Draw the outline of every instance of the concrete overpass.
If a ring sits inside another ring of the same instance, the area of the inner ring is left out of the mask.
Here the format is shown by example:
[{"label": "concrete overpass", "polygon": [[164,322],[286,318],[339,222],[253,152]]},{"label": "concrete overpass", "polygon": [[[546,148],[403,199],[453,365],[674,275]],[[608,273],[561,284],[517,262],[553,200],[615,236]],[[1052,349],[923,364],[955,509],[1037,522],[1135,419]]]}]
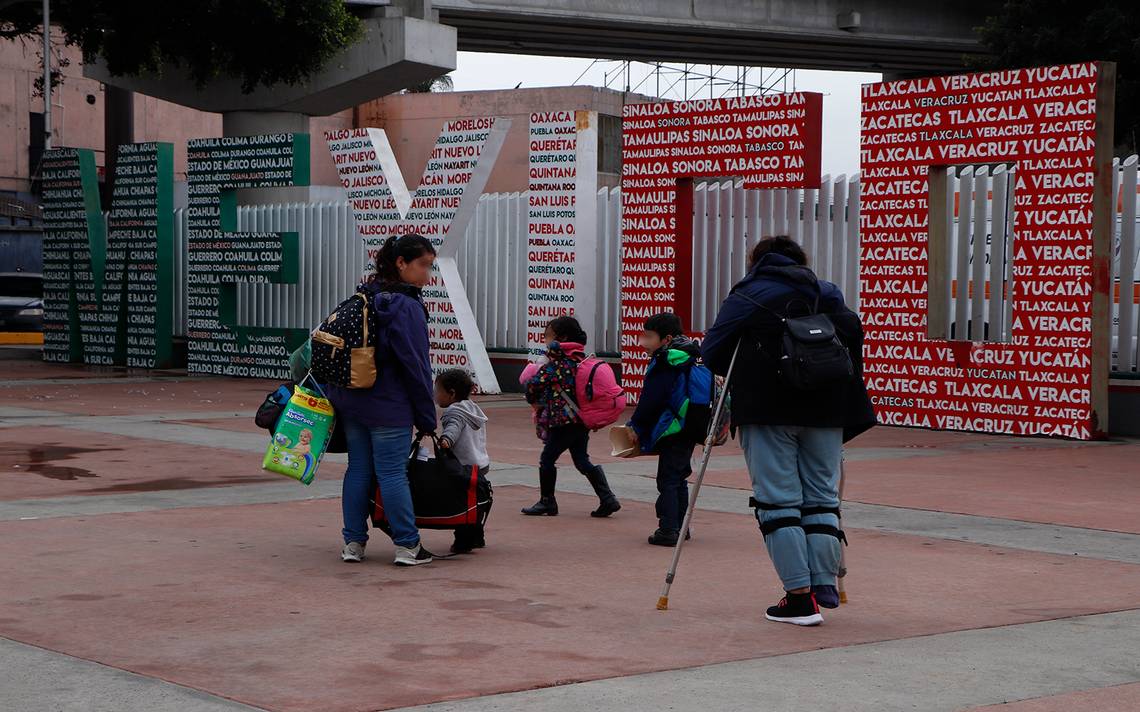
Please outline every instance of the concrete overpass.
[{"label": "concrete overpass", "polygon": [[429,0],[441,23],[458,28],[458,50],[599,58],[866,71],[909,74],[961,70],[963,54],[982,51],[972,29],[981,24],[992,2],[961,0],[957,2],[915,2],[911,0]]},{"label": "concrete overpass", "polygon": [[976,0],[947,3],[904,0],[387,0],[354,0],[362,9],[365,37],[304,82],[245,93],[236,78],[221,78],[202,88],[177,66],[141,76],[113,76],[99,57],[83,66],[85,75],[109,85],[204,110],[223,113],[223,131],[226,136],[280,131],[308,131],[308,116],[331,114],[455,69],[457,50],[733,65],[872,71],[905,76],[961,70],[963,54],[981,51],[973,29],[983,21],[988,3]]},{"label": "concrete overpass", "polygon": [[[160,73],[128,77],[111,75],[100,58],[85,64],[84,75],[114,86],[225,115],[225,135],[278,130],[306,130],[306,116],[330,114],[445,73],[456,67],[456,50],[714,64],[873,71],[891,75],[923,74],[961,70],[963,55],[981,50],[972,28],[982,23],[988,3],[978,0],[949,3],[902,0],[392,0],[364,11],[364,38],[303,83],[245,93],[236,78],[221,78],[202,88],[175,66]],[[382,0],[357,0],[361,6]]]}]

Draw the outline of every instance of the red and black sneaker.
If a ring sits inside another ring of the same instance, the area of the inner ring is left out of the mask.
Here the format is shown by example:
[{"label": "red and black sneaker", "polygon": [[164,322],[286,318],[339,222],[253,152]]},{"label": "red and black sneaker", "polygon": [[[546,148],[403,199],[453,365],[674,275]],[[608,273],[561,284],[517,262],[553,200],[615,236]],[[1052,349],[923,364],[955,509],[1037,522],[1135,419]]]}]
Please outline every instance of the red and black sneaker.
[{"label": "red and black sneaker", "polygon": [[788,592],[776,606],[768,607],[766,614],[767,620],[803,626],[815,626],[821,624],[823,619],[813,593],[794,594]]}]

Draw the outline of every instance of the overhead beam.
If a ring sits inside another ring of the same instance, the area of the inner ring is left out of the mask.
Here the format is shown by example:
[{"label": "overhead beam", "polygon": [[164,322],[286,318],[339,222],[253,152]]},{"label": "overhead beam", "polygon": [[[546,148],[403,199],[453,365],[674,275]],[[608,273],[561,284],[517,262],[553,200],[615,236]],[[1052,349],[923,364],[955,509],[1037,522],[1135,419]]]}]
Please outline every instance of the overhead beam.
[{"label": "overhead beam", "polygon": [[158,74],[138,76],[118,76],[110,74],[102,57],[84,65],[84,75],[101,82],[205,111],[220,112],[283,112],[304,115],[329,115],[444,74],[456,68],[456,30],[452,27],[394,13],[390,16],[380,16],[364,19],[364,38],[345,50],[305,82],[294,85],[282,84],[269,89],[260,88],[250,93],[242,92],[241,81],[235,78],[220,79],[200,88],[184,71],[171,66]]},{"label": "overhead beam", "polygon": [[948,72],[962,69],[964,55],[984,52],[973,31],[985,18],[985,3],[967,0],[953,4],[908,2],[904,0],[865,0],[859,4],[859,27],[840,30],[851,22],[850,4],[832,0],[814,2],[713,0],[613,2],[600,3],[593,0],[433,0],[441,22],[457,28],[459,50],[631,60],[888,72]]}]

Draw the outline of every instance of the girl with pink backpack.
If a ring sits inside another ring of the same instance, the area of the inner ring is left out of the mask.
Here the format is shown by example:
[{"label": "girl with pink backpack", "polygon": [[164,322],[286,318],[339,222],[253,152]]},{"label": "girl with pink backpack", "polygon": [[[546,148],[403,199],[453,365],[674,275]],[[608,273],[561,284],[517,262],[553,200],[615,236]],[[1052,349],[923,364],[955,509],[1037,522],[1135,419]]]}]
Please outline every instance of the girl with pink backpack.
[{"label": "girl with pink backpack", "polygon": [[621,509],[621,504],[610,488],[602,468],[592,463],[588,455],[589,432],[610,425],[618,420],[625,406],[625,397],[609,365],[585,353],[586,335],[575,318],[564,316],[551,320],[546,329],[547,354],[544,362],[528,366],[521,379],[526,389],[526,399],[535,409],[536,434],[544,444],[539,465],[540,499],[536,504],[522,510],[523,514],[533,516],[556,516],[558,512],[555,490],[557,475],[556,461],[568,449],[574,465],[589,481],[600,501],[599,507],[590,514],[594,517],[607,517]]}]

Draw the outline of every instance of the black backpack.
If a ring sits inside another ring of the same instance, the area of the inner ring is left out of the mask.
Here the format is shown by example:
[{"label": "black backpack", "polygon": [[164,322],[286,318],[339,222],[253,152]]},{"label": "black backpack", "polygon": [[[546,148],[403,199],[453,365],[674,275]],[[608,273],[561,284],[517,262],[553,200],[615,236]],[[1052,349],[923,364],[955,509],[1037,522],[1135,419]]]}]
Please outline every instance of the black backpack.
[{"label": "black backpack", "polygon": [[378,328],[372,301],[377,291],[363,284],[354,295],[340,303],[312,334],[310,338],[312,375],[319,383],[347,388],[368,388],[374,385],[377,375],[376,361]]},{"label": "black backpack", "polygon": [[801,391],[816,391],[848,382],[855,376],[854,364],[847,348],[837,336],[834,324],[828,314],[819,312],[819,294],[807,315],[791,317],[791,305],[797,302],[807,303],[797,299],[789,301],[782,314],[741,293],[749,301],[776,316],[782,324],[781,345],[777,365],[782,378],[789,387]]}]

